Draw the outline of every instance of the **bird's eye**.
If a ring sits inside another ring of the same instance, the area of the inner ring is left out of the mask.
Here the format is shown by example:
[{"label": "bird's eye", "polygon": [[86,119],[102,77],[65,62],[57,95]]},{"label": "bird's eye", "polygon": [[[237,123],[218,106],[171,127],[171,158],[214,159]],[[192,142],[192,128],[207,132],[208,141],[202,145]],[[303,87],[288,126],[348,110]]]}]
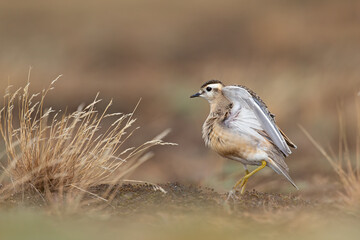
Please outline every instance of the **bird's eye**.
[{"label": "bird's eye", "polygon": [[206,89],[209,93],[212,89],[211,87],[207,87]]}]

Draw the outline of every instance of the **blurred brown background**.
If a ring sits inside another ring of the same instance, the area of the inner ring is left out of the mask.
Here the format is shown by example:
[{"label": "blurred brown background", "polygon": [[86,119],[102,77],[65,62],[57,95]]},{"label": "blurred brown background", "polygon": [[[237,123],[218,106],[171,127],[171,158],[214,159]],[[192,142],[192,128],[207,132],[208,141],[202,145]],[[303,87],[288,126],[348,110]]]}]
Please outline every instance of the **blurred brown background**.
[{"label": "blurred brown background", "polygon": [[[156,157],[137,170],[133,178],[158,182],[175,181],[198,183],[224,190],[229,188],[243,172],[241,164],[224,160],[204,147],[201,137],[201,126],[208,113],[208,104],[201,99],[190,100],[189,96],[197,91],[202,83],[210,79],[219,79],[228,84],[243,84],[258,92],[276,116],[278,124],[297,145],[299,149],[287,160],[293,179],[302,189],[301,193],[309,194],[330,188],[333,180],[330,167],[297,126],[302,125],[319,141],[336,149],[338,144],[337,105],[346,113],[350,138],[356,125],[353,113],[356,109],[355,99],[360,87],[360,1],[345,1],[326,0],[311,1],[305,0],[288,1],[284,0],[257,1],[252,0],[194,1],[148,1],[144,0],[102,1],[78,1],[1,1],[0,6],[0,88],[4,90],[8,83],[21,87],[26,83],[29,66],[33,67],[31,76],[32,90],[37,91],[47,86],[59,73],[64,75],[48,98],[47,104],[59,109],[69,108],[74,109],[83,102],[89,103],[98,91],[106,102],[114,98],[113,111],[131,112],[140,97],[142,101],[136,115],[141,128],[131,140],[130,144],[140,144],[168,127],[173,129],[167,140],[178,143],[177,147],[155,148]],[[294,191],[285,179],[268,170],[257,175],[249,184],[249,188],[256,186],[258,190]]]}]

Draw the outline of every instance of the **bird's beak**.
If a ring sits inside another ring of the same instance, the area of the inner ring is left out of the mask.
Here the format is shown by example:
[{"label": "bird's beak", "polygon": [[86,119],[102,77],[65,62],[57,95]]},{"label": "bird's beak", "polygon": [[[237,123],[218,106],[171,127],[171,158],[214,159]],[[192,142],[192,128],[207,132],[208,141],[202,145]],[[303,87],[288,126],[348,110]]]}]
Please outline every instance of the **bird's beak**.
[{"label": "bird's beak", "polygon": [[202,94],[199,92],[195,94],[190,96],[190,98],[193,98],[198,97]]}]

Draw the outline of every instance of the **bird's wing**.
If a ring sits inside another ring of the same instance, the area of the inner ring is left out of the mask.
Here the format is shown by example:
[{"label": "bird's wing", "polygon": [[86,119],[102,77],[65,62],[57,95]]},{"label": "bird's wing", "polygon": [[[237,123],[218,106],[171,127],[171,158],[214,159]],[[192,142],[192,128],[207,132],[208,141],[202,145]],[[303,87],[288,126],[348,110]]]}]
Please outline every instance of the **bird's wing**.
[{"label": "bird's wing", "polygon": [[[246,89],[242,87],[238,86],[227,86],[222,88],[224,95],[232,102],[233,106],[231,114],[236,114],[239,110],[243,108],[249,110],[253,112],[262,129],[268,136],[271,140],[279,149],[286,156],[290,155],[291,151],[284,137],[279,129],[276,125],[274,120],[271,114],[268,110],[265,104],[257,97],[252,94]],[[234,121],[241,121],[241,118],[238,118]]]}]

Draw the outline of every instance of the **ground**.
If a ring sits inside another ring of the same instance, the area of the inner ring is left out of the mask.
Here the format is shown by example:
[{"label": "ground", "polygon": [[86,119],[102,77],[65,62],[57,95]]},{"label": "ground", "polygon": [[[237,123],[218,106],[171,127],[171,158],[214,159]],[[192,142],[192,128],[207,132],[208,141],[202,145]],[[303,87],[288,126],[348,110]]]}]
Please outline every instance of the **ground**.
[{"label": "ground", "polygon": [[[220,213],[229,208],[232,211],[260,212],[266,210],[273,210],[295,208],[308,208],[316,205],[315,203],[304,200],[297,196],[289,194],[267,193],[259,192],[254,189],[246,192],[242,195],[237,191],[234,197],[228,199],[228,193],[221,193],[214,191],[214,189],[192,185],[181,184],[177,182],[156,185],[162,189],[149,184],[126,184],[115,186],[112,192],[117,191],[108,207],[114,215],[127,216],[129,215],[151,213],[164,210],[174,213],[209,211],[209,210]],[[28,192],[15,194],[7,200],[7,205],[14,206],[25,203],[26,206],[35,208],[44,206],[45,202],[43,197],[37,191],[26,191]],[[90,191],[98,196],[102,196],[108,189],[109,185],[100,185],[90,189]],[[86,207],[92,208],[94,204],[101,204],[102,200],[91,203]],[[98,198],[88,194],[87,198],[96,200]]]},{"label": "ground", "polygon": [[209,210],[222,212],[228,204],[238,210],[257,211],[264,208],[271,209],[275,209],[293,207],[304,207],[310,205],[310,202],[298,198],[294,196],[278,194],[260,193],[255,190],[249,191],[242,195],[238,191],[236,194],[237,199],[231,199],[227,200],[228,194],[215,192],[213,189],[199,187],[192,185],[185,185],[177,183],[167,183],[160,186],[167,192],[166,194],[160,191],[155,191],[151,185],[124,185],[119,189],[119,193],[116,197],[114,204],[122,213],[129,211],[132,212],[140,212],[150,207],[155,208],[172,210],[172,212],[193,211],[201,210],[205,211]]},{"label": "ground", "polygon": [[[21,239],[28,236],[38,236],[38,239],[107,239],[114,239],[114,235],[128,239],[233,239],[241,238],[248,239],[256,239],[263,237],[281,239],[301,239],[311,236],[317,236],[316,239],[336,239],[345,235],[349,239],[356,239],[360,232],[357,226],[359,222],[357,214],[348,214],[333,204],[304,200],[297,196],[289,194],[267,193],[250,190],[241,195],[237,192],[237,199],[227,199],[227,194],[217,192],[209,188],[177,183],[169,183],[159,185],[163,190],[155,189],[153,185],[145,184],[125,184],[114,187],[114,199],[108,204],[91,195],[87,196],[87,200],[98,199],[94,201],[90,201],[69,215],[62,212],[57,212],[49,206],[44,206],[44,199],[35,191],[30,191],[13,195],[6,203],[4,208],[0,209],[0,239]],[[108,185],[100,185],[91,189],[91,192],[100,196],[108,189]]]}]

